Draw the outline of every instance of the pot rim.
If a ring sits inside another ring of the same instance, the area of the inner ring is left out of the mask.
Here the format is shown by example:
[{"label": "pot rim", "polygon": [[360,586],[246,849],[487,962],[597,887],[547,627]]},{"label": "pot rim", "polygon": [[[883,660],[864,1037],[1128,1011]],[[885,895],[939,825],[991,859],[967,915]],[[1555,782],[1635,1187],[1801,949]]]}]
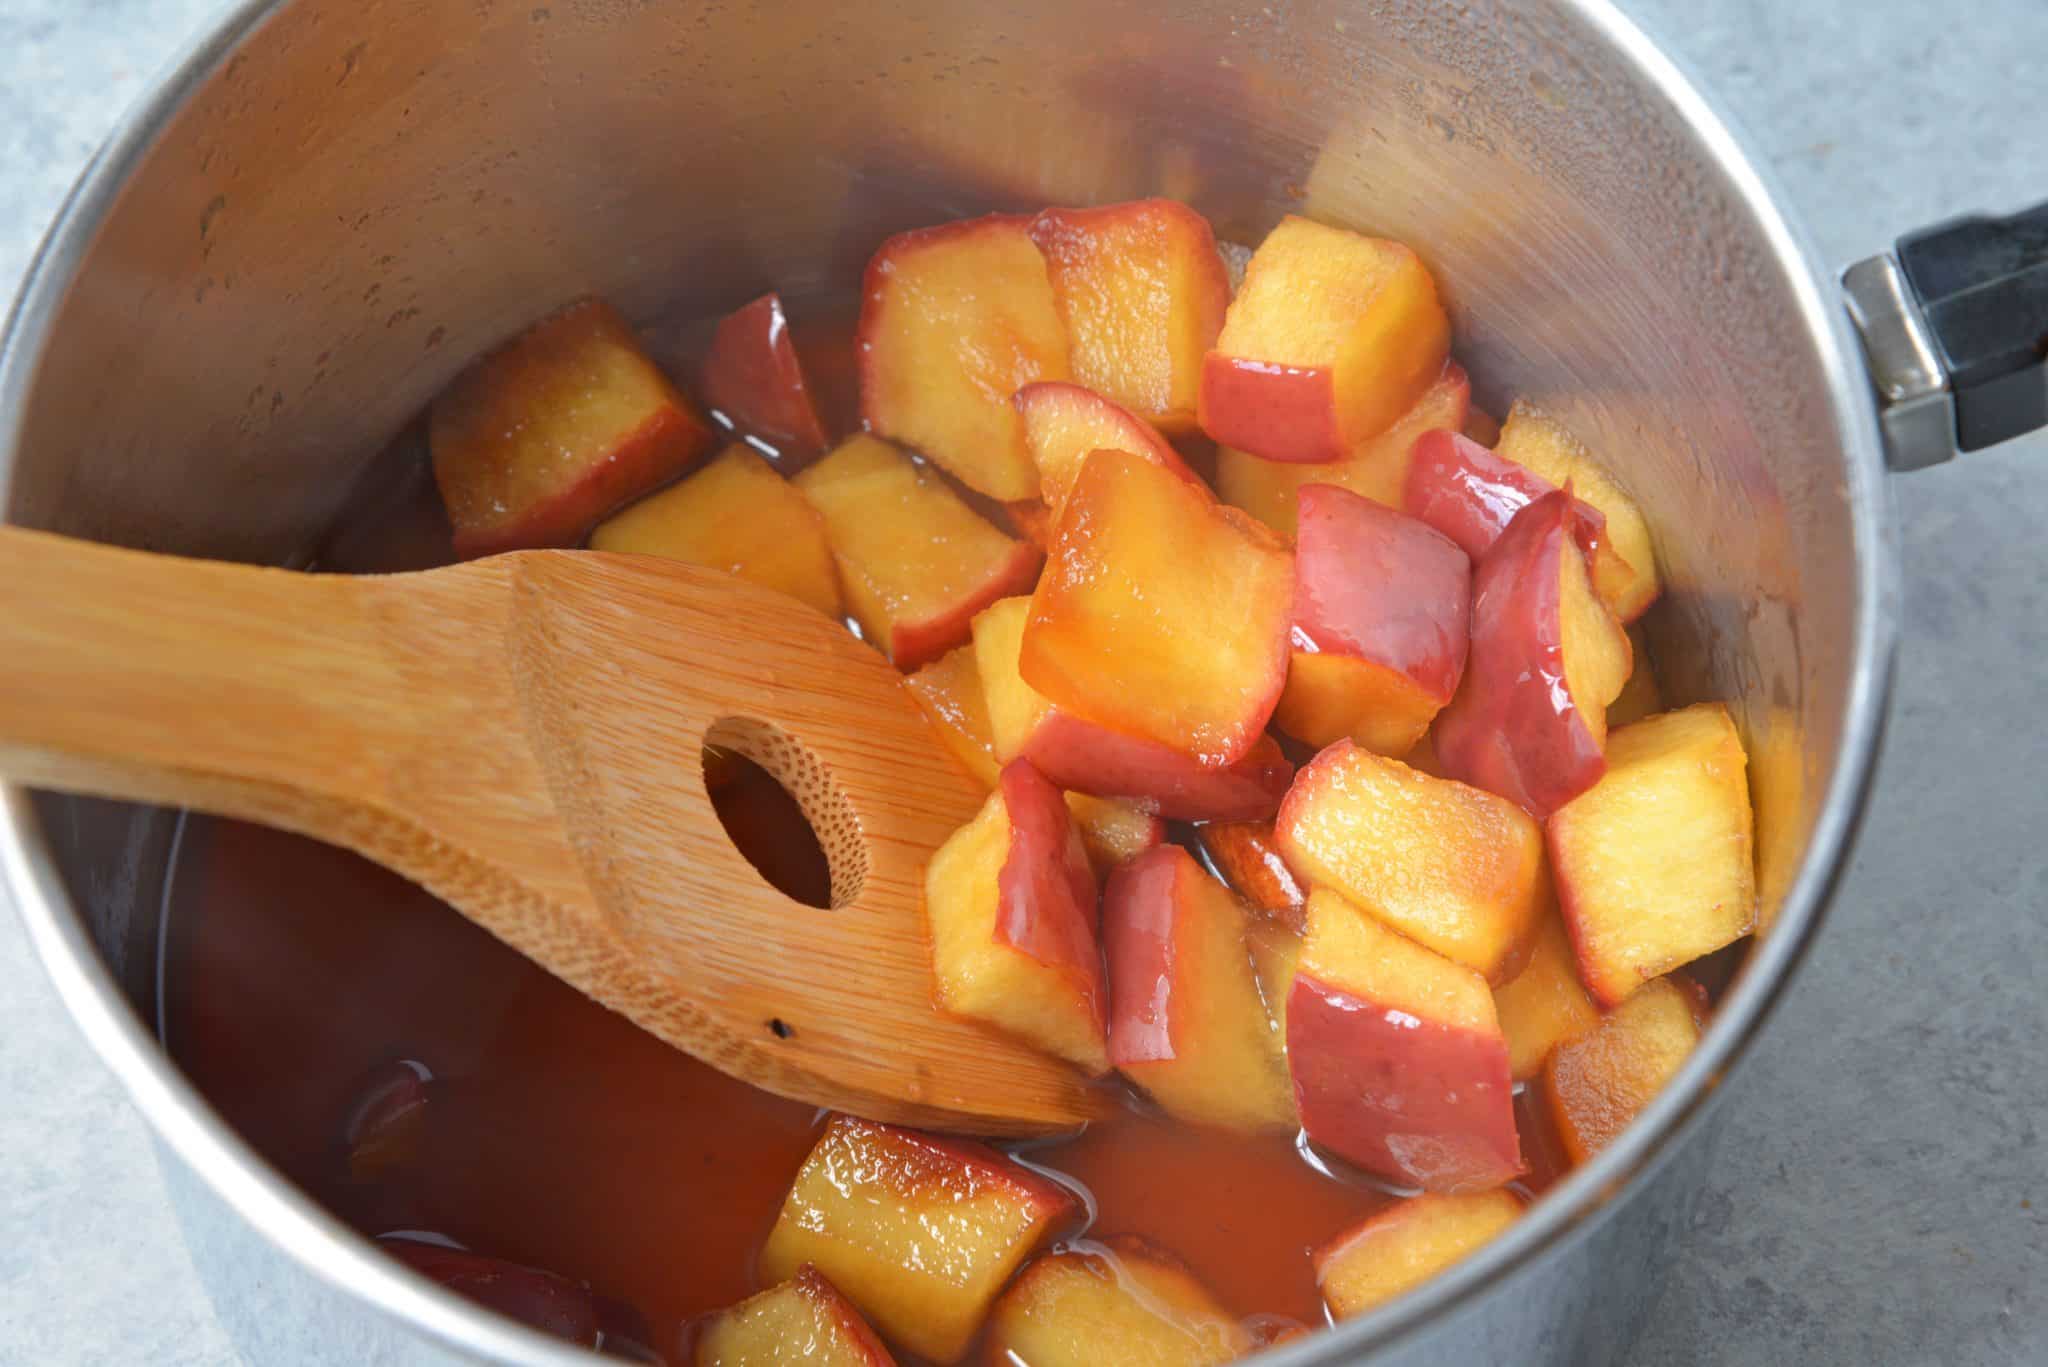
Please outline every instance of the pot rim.
[{"label": "pot rim", "polygon": [[[1840,756],[1798,871],[1770,933],[1760,939],[1694,1052],[1664,1091],[1614,1144],[1546,1193],[1511,1229],[1481,1251],[1382,1308],[1259,1359],[1279,1367],[1310,1367],[1384,1349],[1428,1326],[1593,1226],[1674,1150],[1766,1021],[1810,947],[1847,859],[1871,787],[1885,722],[1897,631],[1896,563],[1875,416],[1844,312],[1804,232],[1789,221],[1774,177],[1750,157],[1726,117],[1678,62],[1608,0],[1565,0],[1644,84],[1660,93],[1732,186],[1765,237],[1823,368],[1841,447],[1855,549],[1856,611]],[[486,1311],[401,1267],[275,1172],[201,1097],[127,1003],[62,882],[25,789],[0,783],[0,876],[65,1007],[161,1138],[242,1219],[320,1280],[459,1352],[534,1367],[571,1367],[591,1360],[585,1352]],[[185,46],[87,164],[33,258],[0,340],[0,494],[6,489],[20,442],[21,417],[50,328],[100,227],[161,132],[244,40],[291,0],[240,0]]]}]

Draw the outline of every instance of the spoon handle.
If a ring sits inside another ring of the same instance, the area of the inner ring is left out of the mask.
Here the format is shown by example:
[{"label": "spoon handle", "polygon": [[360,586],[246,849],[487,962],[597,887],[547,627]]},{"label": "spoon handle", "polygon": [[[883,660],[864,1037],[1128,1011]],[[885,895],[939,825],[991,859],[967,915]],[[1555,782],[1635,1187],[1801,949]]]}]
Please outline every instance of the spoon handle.
[{"label": "spoon handle", "polygon": [[[14,527],[0,527],[0,777],[43,788],[202,810],[288,829],[352,848],[442,893],[472,888],[491,862],[528,888],[498,893],[586,905],[590,899],[516,719],[518,707],[499,656],[508,602],[503,571],[485,563],[433,574],[375,578],[322,575],[155,555]],[[469,833],[496,827],[489,849],[478,848]]]},{"label": "spoon handle", "polygon": [[394,740],[390,702],[394,686],[352,586],[338,578],[152,555],[15,527],[0,529],[0,774],[40,786],[263,817],[374,785]]}]

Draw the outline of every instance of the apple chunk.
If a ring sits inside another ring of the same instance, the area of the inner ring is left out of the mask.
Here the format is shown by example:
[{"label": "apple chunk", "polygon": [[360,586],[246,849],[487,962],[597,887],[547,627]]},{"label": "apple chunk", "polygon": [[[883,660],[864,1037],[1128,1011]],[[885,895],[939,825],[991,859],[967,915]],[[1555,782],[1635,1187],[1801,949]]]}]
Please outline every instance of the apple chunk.
[{"label": "apple chunk", "polygon": [[1208,766],[1222,768],[1244,757],[1259,740],[1284,684],[1293,574],[1287,551],[1270,532],[1163,467],[1126,452],[1106,450],[1089,455],[1072,486],[1024,632],[1018,666],[1025,681],[1052,702],[1109,727],[1181,751]]},{"label": "apple chunk", "polygon": [[1592,786],[1604,771],[1605,708],[1620,691],[1630,670],[1630,646],[1623,630],[1593,592],[1577,537],[1578,515],[1572,497],[1562,491],[1544,496],[1517,513],[1474,572],[1469,662],[1461,691],[1437,721],[1436,750],[1447,774],[1517,802],[1540,820]]},{"label": "apple chunk", "polygon": [[1333,892],[1318,887],[1310,896],[1306,931],[1286,1007],[1287,1054],[1302,1126],[1312,1141],[1377,1176],[1426,1190],[1460,1192],[1495,1188],[1522,1172],[1507,1051],[1486,984],[1478,974],[1393,933]]},{"label": "apple chunk", "polygon": [[1289,215],[1255,251],[1214,347],[1205,357],[1199,394],[1200,425],[1215,441],[1275,461],[1326,462],[1344,459],[1363,441],[1387,431],[1439,375],[1448,352],[1450,331],[1433,279],[1412,250],[1406,247]]},{"label": "apple chunk", "polygon": [[[909,676],[905,683],[948,749],[985,788],[995,788],[1002,763],[996,752],[985,694],[971,644],[958,647]],[[1165,835],[1163,820],[1130,801],[1067,792],[1066,802],[1098,877],[1105,877],[1118,863],[1161,843]]]},{"label": "apple chunk", "polygon": [[1207,822],[1196,828],[1196,837],[1208,862],[1239,897],[1261,916],[1299,932],[1303,926],[1307,891],[1289,868],[1279,848],[1272,821]]},{"label": "apple chunk", "polygon": [[848,601],[864,635],[902,669],[911,670],[967,639],[973,615],[995,599],[1030,588],[1041,559],[1035,548],[1004,535],[935,478],[883,441],[858,434],[797,477],[796,484],[822,515]]},{"label": "apple chunk", "polygon": [[1038,494],[1038,482],[1011,399],[1016,390],[1035,381],[1069,378],[1069,346],[1045,265],[1023,216],[996,215],[898,234],[885,242],[867,265],[858,328],[863,419],[876,435],[902,442],[934,460],[969,487],[997,500],[1027,499]]},{"label": "apple chunk", "polygon": [[1512,980],[1494,989],[1496,1011],[1507,1043],[1512,1074],[1519,1082],[1536,1076],[1554,1047],[1579,1036],[1599,1022],[1600,1013],[1579,979],[1576,959],[1570,938],[1559,915],[1545,912],[1526,964]]},{"label": "apple chunk", "polygon": [[1096,1073],[1106,1072],[1104,986],[1100,945],[1097,889],[1087,855],[1059,791],[1026,762],[1016,761],[1003,768],[997,787],[974,820],[954,833],[931,857],[925,878],[925,905],[932,941],[938,1005],[953,1014],[983,1021]]},{"label": "apple chunk", "polygon": [[1230,294],[1229,282],[1208,220],[1178,201],[1154,198],[1093,208],[1050,208],[1033,219],[1029,232],[1045,258],[1057,308],[1069,334],[1074,378],[1167,430],[1186,431],[1195,427],[1197,390],[1203,358],[1221,329]]},{"label": "apple chunk", "polygon": [[1079,1214],[1079,1202],[1069,1190],[983,1146],[838,1115],[833,1117],[797,1175],[760,1258],[763,1280],[787,1280],[809,1263],[841,1290],[883,1334],[915,1354],[946,1363],[962,1355],[1003,1283],[1035,1249]]},{"label": "apple chunk", "polygon": [[1128,799],[1164,818],[1186,820],[1248,820],[1272,816],[1294,773],[1272,738],[1261,736],[1242,760],[1222,768],[1207,765],[1179,750],[1087,720],[1051,702],[1025,682],[1019,670],[1021,645],[1032,600],[1020,597],[999,601],[973,619],[975,650],[999,758],[1025,758],[1060,787],[1097,796]]},{"label": "apple chunk", "polygon": [[1042,500],[1056,526],[1068,494],[1087,456],[1097,449],[1121,450],[1148,460],[1199,486],[1201,480],[1148,422],[1110,400],[1076,384],[1054,381],[1025,386],[1013,398],[1024,425],[1026,444],[1039,474]]},{"label": "apple chunk", "polygon": [[693,1367],[777,1367],[796,1358],[819,1367],[894,1367],[894,1360],[854,1307],[813,1267],[806,1263],[793,1278],[726,1309],[694,1327]]},{"label": "apple chunk", "polygon": [[1640,984],[1731,943],[1754,928],[1756,912],[1752,819],[1742,741],[1725,706],[1704,703],[1616,729],[1609,738],[1607,773],[1603,780],[1552,816],[1547,833],[1559,896],[1585,982],[1600,1001],[1611,1006],[1629,996]]},{"label": "apple chunk", "polygon": [[457,553],[467,558],[515,549],[576,545],[603,515],[688,471],[709,449],[714,439],[711,427],[647,356],[630,328],[608,303],[590,298],[544,319],[474,364],[433,401],[429,416],[429,442],[434,476],[449,515]]},{"label": "apple chunk", "polygon": [[1318,1284],[1333,1314],[1340,1319],[1357,1316],[1431,1279],[1505,1231],[1521,1215],[1522,1201],[1510,1192],[1497,1190],[1459,1195],[1426,1194],[1400,1201],[1374,1214],[1314,1253],[1313,1263]]},{"label": "apple chunk", "polygon": [[[1520,510],[1559,487],[1527,467],[1514,463],[1458,433],[1435,430],[1416,441],[1398,505],[1458,544],[1475,562],[1485,555]],[[1588,559],[1588,568],[1596,588],[1603,578],[1630,571],[1608,565],[1619,554],[1608,544],[1605,514],[1582,499],[1574,501],[1574,535]]]},{"label": "apple chunk", "polygon": [[995,1306],[990,1319],[984,1361],[1043,1367],[1100,1367],[1101,1363],[1153,1367],[1215,1367],[1253,1350],[1249,1333],[1178,1260],[1136,1239],[1125,1237],[1044,1254],[1032,1262]]},{"label": "apple chunk", "polygon": [[[1398,505],[1457,544],[1472,559],[1484,557],[1517,513],[1534,501],[1557,490],[1557,486],[1528,468],[1512,462],[1459,433],[1439,430],[1428,433],[1416,441]],[[1604,525],[1604,517],[1590,509],[1583,514],[1585,525],[1597,533]]]},{"label": "apple chunk", "polygon": [[1544,903],[1542,832],[1526,813],[1503,799],[1455,781],[1432,777],[1341,740],[1302,768],[1281,807],[1275,837],[1290,866],[1312,885],[1334,889],[1404,935],[1493,981],[1511,976]]},{"label": "apple chunk", "polygon": [[1421,522],[1336,486],[1309,484],[1300,490],[1289,677],[1274,717],[1281,730],[1317,748],[1348,737],[1372,751],[1399,758],[1414,746],[1454,694],[1466,660],[1471,566],[1463,551]]},{"label": "apple chunk", "polygon": [[1595,589],[1623,624],[1635,621],[1658,597],[1660,586],[1649,526],[1636,504],[1561,423],[1521,400],[1511,408],[1495,447],[1497,454],[1526,467],[1558,487],[1569,486],[1575,495],[1601,512],[1605,521],[1605,540],[1615,554],[1596,558],[1594,570]]},{"label": "apple chunk", "polygon": [[807,460],[822,453],[830,443],[792,340],[779,295],[771,291],[722,319],[716,328],[702,368],[701,381],[706,402],[739,429],[761,439],[792,460]]},{"label": "apple chunk", "polygon": [[985,789],[994,789],[1002,766],[994,747],[992,726],[972,643],[955,648],[907,677],[904,683],[937,732],[944,746]]},{"label": "apple chunk", "polygon": [[1163,843],[1166,835],[1164,820],[1130,799],[1106,798],[1069,791],[1064,798],[1086,849],[1091,864],[1099,878],[1105,878],[1119,865]]},{"label": "apple chunk", "polygon": [[1653,980],[1602,1019],[1594,1029],[1554,1050],[1544,1070],[1545,1095],[1569,1159],[1582,1164],[1619,1135],[1653,1099],[1683,1063],[1699,1039],[1705,1001],[1697,986],[1680,977]]},{"label": "apple chunk", "polygon": [[1295,1114],[1282,1043],[1269,1021],[1247,945],[1249,916],[1228,889],[1205,872],[1185,849],[1164,844],[1121,866],[1108,882],[1103,901],[1103,941],[1109,965],[1110,1001],[1109,1061],[1171,1115],[1184,1120],[1234,1129],[1294,1129]]},{"label": "apple chunk", "polygon": [[1469,408],[1469,379],[1462,368],[1452,361],[1409,410],[1385,432],[1357,446],[1341,460],[1319,464],[1270,461],[1227,445],[1217,450],[1216,487],[1222,500],[1246,511],[1287,539],[1295,537],[1298,492],[1308,482],[1336,485],[1391,507],[1400,507],[1414,447],[1425,433],[1459,427]]},{"label": "apple chunk", "polygon": [[835,619],[843,615],[838,574],[822,519],[806,497],[744,444],[734,443],[702,470],[602,522],[590,536],[592,550],[659,556],[721,570],[799,599]]}]

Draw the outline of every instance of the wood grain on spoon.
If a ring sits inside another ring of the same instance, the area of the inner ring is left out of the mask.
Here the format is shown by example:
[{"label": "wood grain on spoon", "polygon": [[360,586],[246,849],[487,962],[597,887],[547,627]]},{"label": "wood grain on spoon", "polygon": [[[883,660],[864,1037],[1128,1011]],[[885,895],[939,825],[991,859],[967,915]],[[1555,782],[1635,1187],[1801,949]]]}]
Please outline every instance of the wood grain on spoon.
[{"label": "wood grain on spoon", "polygon": [[[680,1049],[768,1091],[879,1119],[967,1132],[1022,1134],[1069,1129],[1095,1112],[1097,1095],[1076,1072],[1007,1038],[934,1011],[921,902],[926,857],[982,804],[983,792],[949,760],[890,665],[816,611],[725,575],[654,559],[558,551],[524,552],[410,575],[326,576],[158,556],[0,526],[0,776],[34,786],[187,807],[279,826],[353,849],[410,877],[552,972]],[[707,741],[747,755],[797,796],[829,857],[833,907],[805,907],[770,887],[727,837],[705,790],[699,751]]]}]

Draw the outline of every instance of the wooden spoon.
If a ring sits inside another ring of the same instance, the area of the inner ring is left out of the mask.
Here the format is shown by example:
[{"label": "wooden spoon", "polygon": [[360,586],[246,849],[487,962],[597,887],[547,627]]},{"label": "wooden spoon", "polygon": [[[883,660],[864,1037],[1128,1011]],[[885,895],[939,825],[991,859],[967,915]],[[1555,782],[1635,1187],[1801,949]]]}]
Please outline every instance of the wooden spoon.
[{"label": "wooden spoon", "polygon": [[[0,775],[33,786],[191,808],[261,822],[348,847],[409,877],[551,972],[695,1058],[775,1093],[884,1120],[974,1133],[1029,1134],[1071,1128],[1096,1112],[1098,1094],[1073,1070],[997,1033],[935,1012],[921,905],[927,856],[980,806],[984,795],[945,754],[893,668],[835,623],[793,600],[718,573],[648,558],[561,551],[523,552],[416,574],[332,576],[172,558],[0,527]],[[829,857],[833,906],[805,907],[772,888],[729,840],[705,790],[700,751],[712,742],[760,763],[797,798]]]}]

